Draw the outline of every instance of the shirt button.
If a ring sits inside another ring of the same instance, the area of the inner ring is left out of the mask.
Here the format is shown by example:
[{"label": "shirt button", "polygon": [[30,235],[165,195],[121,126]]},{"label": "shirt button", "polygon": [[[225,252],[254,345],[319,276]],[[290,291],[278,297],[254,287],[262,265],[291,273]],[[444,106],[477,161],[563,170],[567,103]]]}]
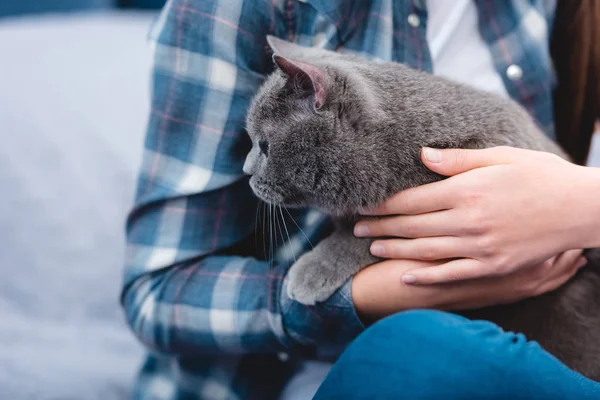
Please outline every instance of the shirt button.
[{"label": "shirt button", "polygon": [[289,357],[290,356],[286,353],[284,352],[280,352],[276,354],[278,358],[281,362],[285,362],[288,361]]},{"label": "shirt button", "polygon": [[408,20],[409,25],[415,28],[419,27],[420,23],[420,18],[415,14],[413,13],[409,14],[407,21]]},{"label": "shirt button", "polygon": [[521,79],[523,75],[523,73],[522,68],[515,64],[512,64],[507,68],[506,72],[507,76],[510,80],[515,81]]}]

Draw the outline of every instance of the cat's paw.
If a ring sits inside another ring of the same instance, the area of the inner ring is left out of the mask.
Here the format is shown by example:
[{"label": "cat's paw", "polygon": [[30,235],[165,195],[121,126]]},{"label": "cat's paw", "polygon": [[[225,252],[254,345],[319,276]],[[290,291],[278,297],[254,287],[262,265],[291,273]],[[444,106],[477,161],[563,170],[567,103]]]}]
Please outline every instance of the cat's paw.
[{"label": "cat's paw", "polygon": [[288,280],[287,287],[287,292],[289,297],[305,305],[314,305],[327,299],[341,286],[337,284],[338,279],[328,276],[332,270],[322,263],[324,262],[314,255],[313,251],[302,256],[290,269],[287,276]]}]

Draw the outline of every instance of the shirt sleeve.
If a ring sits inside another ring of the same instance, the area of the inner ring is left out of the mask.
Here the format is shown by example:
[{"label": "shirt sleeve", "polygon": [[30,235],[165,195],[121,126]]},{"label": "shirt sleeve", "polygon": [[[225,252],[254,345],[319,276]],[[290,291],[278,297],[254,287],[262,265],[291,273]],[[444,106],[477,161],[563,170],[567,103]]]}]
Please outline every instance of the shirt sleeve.
[{"label": "shirt sleeve", "polygon": [[308,307],[294,301],[286,295],[285,276],[289,266],[260,261],[243,250],[245,242],[253,242],[257,202],[242,172],[243,161],[251,145],[244,130],[245,116],[250,100],[272,66],[266,43],[267,33],[286,38],[292,24],[287,13],[270,0],[172,0],[164,8],[153,28],[154,57],[151,110],[135,204],[126,224],[128,245],[122,299],[127,321],[138,338],[152,350],[181,355],[238,354],[292,350],[312,352],[316,346],[343,346],[355,337],[363,328],[354,310],[348,283],[327,301],[314,307]]}]

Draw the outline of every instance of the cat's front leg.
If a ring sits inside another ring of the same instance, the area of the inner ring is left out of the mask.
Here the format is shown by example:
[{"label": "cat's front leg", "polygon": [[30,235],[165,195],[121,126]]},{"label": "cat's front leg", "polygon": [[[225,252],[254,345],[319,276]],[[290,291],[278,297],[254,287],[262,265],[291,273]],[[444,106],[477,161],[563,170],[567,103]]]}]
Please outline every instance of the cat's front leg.
[{"label": "cat's front leg", "polygon": [[339,229],[322,241],[311,251],[301,257],[293,264],[288,273],[287,291],[289,296],[297,301],[306,305],[313,305],[328,298],[352,276],[363,268],[379,260],[370,254],[369,249],[372,240],[356,238],[351,231]]}]

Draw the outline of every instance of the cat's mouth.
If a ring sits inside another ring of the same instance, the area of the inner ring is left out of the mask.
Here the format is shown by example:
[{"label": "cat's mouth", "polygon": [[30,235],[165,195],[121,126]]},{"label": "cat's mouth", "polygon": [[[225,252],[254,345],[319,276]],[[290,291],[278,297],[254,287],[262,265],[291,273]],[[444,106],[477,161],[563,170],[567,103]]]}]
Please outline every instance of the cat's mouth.
[{"label": "cat's mouth", "polygon": [[300,206],[304,205],[304,197],[298,193],[294,193],[287,191],[279,191],[274,189],[272,184],[262,179],[255,176],[252,176],[250,180],[250,186],[257,197],[266,202],[272,204],[277,204],[294,207],[295,206]]},{"label": "cat's mouth", "polygon": [[266,181],[255,176],[252,176],[250,180],[250,185],[253,191],[257,197],[264,201],[268,203],[275,204],[283,204],[284,196],[273,189]]}]

